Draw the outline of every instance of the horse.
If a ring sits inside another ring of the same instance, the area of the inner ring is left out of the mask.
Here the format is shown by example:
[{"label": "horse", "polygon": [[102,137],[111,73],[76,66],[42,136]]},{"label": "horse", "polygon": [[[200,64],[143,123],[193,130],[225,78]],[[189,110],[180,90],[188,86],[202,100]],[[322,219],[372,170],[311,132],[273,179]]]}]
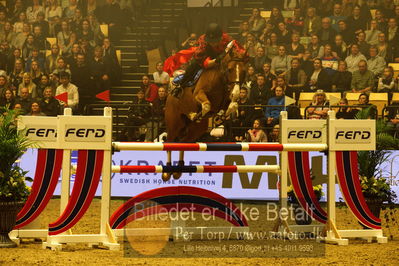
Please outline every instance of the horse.
[{"label": "horse", "polygon": [[[179,97],[169,95],[166,101],[165,112],[165,120],[167,135],[167,142],[195,142],[208,130],[208,118],[214,117],[215,114],[227,116],[236,110],[240,86],[244,82],[247,55],[234,47],[224,56],[219,65],[209,69],[205,69],[194,87],[185,87]],[[184,165],[184,152],[180,151],[179,167]],[[164,181],[169,180],[171,175],[165,172],[163,176]],[[171,155],[169,151],[167,165],[171,165]],[[181,173],[173,173],[173,177],[177,179],[181,176]]]}]

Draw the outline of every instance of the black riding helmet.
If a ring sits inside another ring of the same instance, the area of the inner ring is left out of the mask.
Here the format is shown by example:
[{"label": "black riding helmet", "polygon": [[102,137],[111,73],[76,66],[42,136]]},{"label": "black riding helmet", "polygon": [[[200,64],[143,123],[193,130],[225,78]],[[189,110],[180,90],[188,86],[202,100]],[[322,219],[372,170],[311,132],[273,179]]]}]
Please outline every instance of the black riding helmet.
[{"label": "black riding helmet", "polygon": [[222,36],[222,30],[220,26],[216,23],[210,23],[206,31],[205,40],[208,42],[218,42],[221,40]]}]

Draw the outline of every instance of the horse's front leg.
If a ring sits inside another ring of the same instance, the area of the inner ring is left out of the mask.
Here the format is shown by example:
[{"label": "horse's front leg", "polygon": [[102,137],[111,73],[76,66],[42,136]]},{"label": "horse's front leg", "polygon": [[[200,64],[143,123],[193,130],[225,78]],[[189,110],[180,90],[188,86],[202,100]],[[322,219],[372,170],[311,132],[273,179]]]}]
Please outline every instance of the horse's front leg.
[{"label": "horse's front leg", "polygon": [[190,114],[189,118],[193,121],[195,121],[199,122],[211,109],[211,103],[208,98],[203,89],[200,89],[196,94],[194,97],[197,102],[201,104],[201,108],[202,108],[200,115],[199,113],[190,113]]},{"label": "horse's front leg", "polygon": [[233,113],[238,109],[238,105],[237,100],[238,102],[240,92],[240,88],[239,84],[235,84],[231,94],[230,97],[231,101],[226,112],[226,117]]}]

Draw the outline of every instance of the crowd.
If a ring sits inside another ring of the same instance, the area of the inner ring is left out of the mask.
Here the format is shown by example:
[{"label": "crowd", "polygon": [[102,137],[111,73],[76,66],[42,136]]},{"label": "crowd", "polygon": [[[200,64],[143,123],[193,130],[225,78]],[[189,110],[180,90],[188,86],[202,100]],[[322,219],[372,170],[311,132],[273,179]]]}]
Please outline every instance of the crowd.
[{"label": "crowd", "polygon": [[[22,113],[30,115],[47,115],[54,116],[61,113],[64,107],[71,107],[75,113],[84,114],[86,106],[93,102],[97,93],[110,89],[111,85],[118,83],[121,73],[116,51],[111,42],[112,38],[118,37],[123,26],[123,19],[125,15],[119,4],[112,0],[108,0],[100,7],[95,0],[80,1],[76,0],[63,1],[55,0],[36,0],[28,1],[16,0],[7,2],[5,6],[0,3],[0,106],[4,106],[10,109],[19,109]],[[105,36],[99,27],[103,24],[107,24],[109,37]],[[57,98],[57,96],[67,93],[67,98]]]}]

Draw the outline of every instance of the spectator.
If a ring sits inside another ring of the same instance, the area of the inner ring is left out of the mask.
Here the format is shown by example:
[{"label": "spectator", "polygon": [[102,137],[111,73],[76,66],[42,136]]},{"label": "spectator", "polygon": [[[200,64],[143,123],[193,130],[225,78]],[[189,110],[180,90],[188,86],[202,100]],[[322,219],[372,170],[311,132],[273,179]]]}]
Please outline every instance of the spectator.
[{"label": "spectator", "polygon": [[26,72],[23,75],[23,81],[19,86],[18,95],[21,95],[21,89],[24,88],[28,89],[28,91],[30,98],[35,99],[38,97],[36,85],[32,80],[30,73]]},{"label": "spectator", "polygon": [[388,120],[387,124],[393,128],[393,133],[396,138],[399,136],[399,102],[393,102],[392,105],[387,107],[388,116]]},{"label": "spectator", "polygon": [[362,109],[370,108],[369,117],[370,118],[375,119],[377,114],[377,110],[376,106],[373,105],[369,103],[369,95],[366,93],[361,93],[359,96],[358,101],[358,105],[360,106],[359,110],[364,110]]},{"label": "spectator", "polygon": [[[85,27],[87,27],[87,29],[90,29],[90,25],[88,19],[87,21],[87,25],[85,22],[85,25],[82,24],[85,19],[83,18],[82,13],[80,9],[75,9],[74,15],[72,18],[71,23],[70,21],[71,29],[72,31],[77,32],[83,29],[83,25]],[[88,34],[89,37],[92,31],[87,31],[84,33]],[[92,36],[93,38],[94,40],[94,36]]]},{"label": "spectator", "polygon": [[320,41],[321,45],[331,44],[330,43],[331,41],[335,39],[335,37],[337,34],[336,30],[333,29],[331,25],[331,19],[328,17],[323,17],[321,26],[322,25],[321,29],[317,32],[317,35]]},{"label": "spectator", "polygon": [[294,10],[293,17],[288,19],[287,23],[293,31],[295,33],[299,35],[300,34],[303,32],[304,20],[302,13],[300,8],[297,8]]},{"label": "spectator", "polygon": [[59,57],[57,60],[57,64],[56,69],[51,73],[54,74],[58,74],[58,75],[62,72],[67,72],[70,76],[71,74],[71,72],[69,68],[68,68],[64,58],[63,57]]},{"label": "spectator", "polygon": [[315,5],[317,12],[321,17],[326,17],[330,15],[332,13],[333,9],[334,0],[322,0],[320,1],[315,1],[314,5]]},{"label": "spectator", "polygon": [[69,6],[66,7],[63,11],[63,17],[65,17],[70,22],[71,22],[74,16],[76,8],[77,10],[78,8],[78,1],[76,0],[69,0]]},{"label": "spectator", "polygon": [[[159,136],[164,127],[164,122],[165,108],[167,96],[166,88],[160,87],[158,89],[158,93],[157,97],[154,101],[152,106],[153,122],[152,133],[148,130],[146,136],[146,141],[152,141],[153,138]],[[150,125],[147,124],[147,129]]]},{"label": "spectator", "polygon": [[44,9],[42,5],[40,5],[40,1],[38,0],[32,0],[33,5],[28,7],[26,12],[27,20],[29,23],[33,23],[36,21],[38,13],[44,13],[45,10]]},{"label": "spectator", "polygon": [[255,57],[256,52],[257,48],[261,47],[261,45],[256,38],[253,33],[248,33],[247,35],[247,39],[244,45],[243,46],[247,51],[248,55],[251,57]]},{"label": "spectator", "polygon": [[266,56],[271,59],[272,59],[279,54],[278,49],[279,51],[278,39],[277,34],[273,32],[273,33],[270,34],[270,38],[267,42],[266,47],[265,45],[266,52]]},{"label": "spectator", "polygon": [[20,13],[24,13],[26,9],[25,8],[24,4],[22,0],[15,0],[15,2],[14,6],[10,8],[12,10],[10,10],[8,15],[12,22],[14,22],[18,20]]},{"label": "spectator", "polygon": [[69,68],[72,68],[73,65],[77,63],[76,62],[78,54],[81,54],[81,49],[79,44],[77,43],[73,43],[75,44],[72,44],[69,55],[65,58],[65,62]]},{"label": "spectator", "polygon": [[369,54],[370,58],[367,61],[368,69],[373,73],[375,77],[379,77],[382,73],[386,64],[385,59],[382,57],[378,55],[378,49],[375,47],[373,46],[369,48]]},{"label": "spectator", "polygon": [[352,72],[347,71],[347,66],[346,62],[341,60],[338,64],[338,69],[334,74],[332,78],[332,92],[340,92],[342,93],[346,91],[350,91],[351,89]]},{"label": "spectator", "polygon": [[38,27],[40,27],[42,35],[45,37],[48,37],[50,32],[49,21],[48,23],[45,19],[45,15],[43,12],[39,12],[37,15],[37,19],[36,20],[33,24],[33,28]]},{"label": "spectator", "polygon": [[[262,33],[259,38],[259,41],[263,44],[261,45],[266,45],[268,41],[269,40],[272,33],[275,33],[274,25],[268,21],[266,23],[266,27],[264,28]],[[245,38],[244,41],[245,43]]]},{"label": "spectator", "polygon": [[76,56],[76,61],[71,67],[71,74],[72,72],[71,79],[72,83],[76,85],[79,89],[79,113],[83,115],[87,113],[86,111],[87,105],[92,104],[94,99],[93,95],[97,92],[93,88],[92,80],[89,74],[90,72],[89,66],[86,63],[85,55],[80,53]]},{"label": "spectator", "polygon": [[67,56],[71,54],[72,53],[72,49],[73,45],[77,43],[78,41],[77,37],[77,33],[73,32],[71,32],[69,37],[68,44],[63,47],[62,50],[62,54]]},{"label": "spectator", "polygon": [[314,68],[313,72],[308,78],[308,87],[310,91],[322,90],[325,91],[331,91],[331,79],[327,71],[322,67],[322,63],[320,59],[316,58],[313,62],[313,66]]},{"label": "spectator", "polygon": [[291,67],[287,72],[285,77],[288,84],[288,91],[284,92],[289,96],[292,97],[295,93],[295,99],[299,99],[299,95],[304,89],[305,84],[307,80],[307,78],[306,74],[301,68],[300,64],[300,60],[293,58],[291,62]]},{"label": "spectator", "polygon": [[33,50],[34,49],[38,49],[35,47],[35,43],[33,34],[29,34],[26,39],[22,47],[22,56],[25,61],[30,57]]},{"label": "spectator", "polygon": [[63,20],[61,23],[61,31],[57,33],[57,43],[62,51],[65,52],[67,51],[67,48],[70,43],[70,37],[71,33],[70,26],[67,20]]},{"label": "spectator", "polygon": [[31,104],[30,111],[25,115],[30,116],[46,116],[46,114],[41,111],[40,106],[38,101],[33,101]]},{"label": "spectator", "polygon": [[46,87],[44,90],[43,94],[43,98],[39,101],[40,108],[43,113],[47,116],[57,116],[60,112],[60,105],[58,100],[54,98],[53,93],[53,89],[50,87]]},{"label": "spectator", "polygon": [[378,79],[378,83],[377,92],[387,92],[389,96],[388,99],[388,101],[389,103],[392,98],[392,96],[393,92],[397,91],[397,85],[395,82],[394,76],[394,72],[392,67],[385,67],[383,71],[383,72],[382,76]]},{"label": "spectator", "polygon": [[28,21],[27,20],[26,14],[25,12],[21,12],[18,16],[18,21],[15,22],[13,26],[14,32],[17,33],[22,33],[23,31],[23,26],[25,23],[29,25]]},{"label": "spectator", "polygon": [[16,59],[15,62],[14,69],[9,76],[10,86],[10,88],[14,91],[14,95],[18,94],[16,92],[19,87],[19,86],[23,81],[23,73],[24,75],[23,66],[23,61],[20,59]]},{"label": "spectator", "polygon": [[70,75],[69,73],[64,71],[59,74],[60,78],[60,83],[62,84],[58,86],[56,90],[56,94],[57,96],[63,94],[63,93],[67,93],[67,102],[66,102],[59,100],[60,105],[64,108],[68,107],[72,109],[72,110],[76,112],[79,102],[79,94],[78,89],[74,84],[70,83]]},{"label": "spectator", "polygon": [[261,120],[257,119],[255,119],[253,123],[252,129],[250,129],[248,130],[246,136],[247,134],[246,141],[249,142],[267,142],[267,136],[265,132],[261,129]]},{"label": "spectator", "polygon": [[[245,84],[246,88],[250,89],[254,83],[255,83],[257,78],[256,76],[255,69],[252,65],[248,65],[247,68],[245,80]],[[269,65],[269,71],[270,69],[270,63]]]},{"label": "spectator", "polygon": [[40,69],[44,69],[45,64],[45,60],[40,53],[37,47],[33,47],[32,51],[30,55],[26,60],[25,66],[25,70],[26,72],[30,72],[31,70],[31,65],[33,61],[36,61],[38,64]]},{"label": "spectator", "polygon": [[394,18],[389,18],[388,22],[387,35],[388,43],[392,46],[397,45],[399,41],[399,32],[396,19]]},{"label": "spectator", "polygon": [[[355,119],[355,117],[358,112],[358,110],[354,108],[348,107],[340,107],[338,111],[336,113],[336,119]],[[348,100],[345,98],[341,98],[339,102],[339,105],[348,105]]]},{"label": "spectator", "polygon": [[387,27],[387,23],[383,13],[379,10],[377,9],[375,13],[375,18],[377,22],[377,30],[378,28],[381,32],[385,32],[385,31]]},{"label": "spectator", "polygon": [[304,21],[303,34],[303,36],[311,36],[312,34],[316,34],[321,28],[321,18],[318,16],[316,16],[315,9],[314,7],[311,7],[307,9],[306,17]]},{"label": "spectator", "polygon": [[[38,61],[34,60],[33,60],[31,64],[30,77],[31,75],[32,80],[37,87],[39,83],[40,83],[42,75],[44,74],[41,69]],[[40,98],[41,96],[43,91],[38,91],[38,94]]]},{"label": "spectator", "polygon": [[119,4],[114,0],[106,0],[106,4],[98,10],[98,18],[100,22],[100,23],[104,23],[108,25],[109,29],[109,36],[112,40],[116,40],[118,39],[122,29],[121,24],[121,18],[123,18],[121,10]]},{"label": "spectator", "polygon": [[151,111],[150,103],[145,100],[145,95],[143,90],[139,90],[137,93],[137,99],[134,100],[129,108],[128,112],[128,116],[126,124],[126,128],[122,134],[127,135],[127,141],[143,141],[140,131],[139,127],[145,125],[150,117]]},{"label": "spectator", "polygon": [[24,61],[22,57],[22,53],[20,49],[18,48],[14,48],[12,52],[12,54],[10,54],[7,60],[7,73],[9,73],[13,72],[16,60],[19,59],[20,59],[23,65]]},{"label": "spectator", "polygon": [[348,29],[347,24],[345,21],[342,20],[338,22],[338,28],[339,26],[338,34],[342,36],[342,38],[345,43],[345,44],[349,45],[353,43],[355,38],[353,37],[355,37],[352,32]]},{"label": "spectator", "polygon": [[[40,81],[36,84],[37,91],[40,98],[43,97],[44,90],[48,87],[52,88],[51,87],[51,84],[49,78],[49,76],[45,74],[42,74],[41,77]],[[55,92],[55,90],[53,90],[53,95]]]},{"label": "spectator", "polygon": [[236,141],[243,141],[244,136],[246,131],[242,128],[248,128],[250,125],[252,121],[253,113],[253,108],[250,101],[248,97],[248,92],[247,88],[243,87],[240,90],[240,94],[238,102],[238,108],[237,113],[235,117],[233,117],[233,127],[235,127],[233,134]]},{"label": "spectator", "polygon": [[345,59],[346,64],[347,62],[348,70],[352,73],[353,73],[358,70],[358,65],[361,60],[362,60],[366,61],[367,60],[365,56],[359,52],[359,47],[357,44],[353,44],[351,47],[351,53]]},{"label": "spectator", "polygon": [[384,58],[387,62],[391,62],[392,60],[392,49],[391,45],[387,42],[386,37],[387,36],[383,33],[380,33],[378,36],[378,42],[377,47],[378,51],[378,55]]},{"label": "spectator", "polygon": [[150,77],[148,75],[144,75],[143,77],[142,75],[142,81],[141,88],[145,93],[145,100],[151,103],[153,103],[158,96],[158,86],[150,81]]},{"label": "spectator", "polygon": [[338,22],[342,20],[343,22],[346,18],[342,13],[342,5],[339,3],[335,3],[333,7],[333,15],[331,16],[330,17],[332,27],[337,33],[339,29],[338,25]]},{"label": "spectator", "polygon": [[339,34],[335,36],[334,44],[332,46],[332,51],[337,54],[336,55],[338,59],[343,60],[347,57],[347,46],[343,39],[342,35]]},{"label": "spectator", "polygon": [[307,110],[308,115],[308,119],[326,119],[327,117],[328,112],[329,108],[329,104],[327,100],[326,95],[322,90],[318,90],[314,95],[313,97],[313,101],[310,105],[310,106]]},{"label": "spectator", "polygon": [[51,47],[51,54],[50,54],[46,57],[45,68],[46,72],[48,73],[52,73],[57,67],[57,62],[60,57],[60,50],[58,44],[53,44]]},{"label": "spectator", "polygon": [[8,21],[6,21],[4,25],[3,31],[0,31],[0,42],[5,43],[3,42],[7,42],[9,44],[11,44],[16,37],[16,33],[13,31],[11,23]]},{"label": "spectator", "polygon": [[303,54],[305,50],[304,46],[298,42],[300,41],[299,34],[295,33],[291,35],[291,44],[287,45],[287,54],[293,58],[301,60],[303,56]]},{"label": "spectator", "polygon": [[367,22],[367,18],[361,16],[361,9],[359,5],[355,5],[352,12],[352,15],[347,18],[346,22],[348,26],[349,32],[355,36],[356,35],[360,32],[366,30]]},{"label": "spectator", "polygon": [[102,47],[98,46],[97,46],[94,51],[94,56],[91,60],[89,64],[90,74],[93,79],[94,85],[94,90],[96,94],[103,91],[108,90],[109,90],[111,86],[110,79],[109,75],[111,71],[111,64],[103,55],[103,51]]},{"label": "spectator", "polygon": [[307,48],[311,55],[311,59],[318,58],[322,57],[322,56],[324,52],[324,48],[319,42],[319,38],[316,34],[312,34],[311,37],[311,41]]},{"label": "spectator", "polygon": [[276,7],[273,7],[271,11],[271,17],[270,15],[269,22],[274,26],[272,27],[277,28],[279,23],[284,21],[285,20],[280,9]]},{"label": "spectator", "polygon": [[266,23],[265,19],[260,15],[260,9],[258,8],[254,8],[252,11],[252,16],[249,18],[248,23],[249,27],[249,31],[257,37],[260,36]]},{"label": "spectator", "polygon": [[[239,33],[238,34],[235,38],[239,43],[244,44],[246,40],[246,37],[249,32],[249,24],[247,21],[243,21],[240,25]],[[192,33],[181,45],[182,49],[187,49],[191,47],[194,46],[195,43],[197,39],[197,37],[195,33]],[[191,46],[190,43],[194,45]]]},{"label": "spectator", "polygon": [[358,70],[356,70],[353,74],[352,80],[351,84],[352,92],[362,92],[360,93],[368,92],[372,91],[374,87],[374,82],[375,82],[373,73],[369,70],[368,71],[367,62],[368,61],[362,60],[358,63]]},{"label": "spectator", "polygon": [[21,107],[21,110],[22,114],[25,114],[29,112],[31,107],[32,99],[29,93],[29,92],[28,88],[21,88],[20,93],[18,97],[14,106],[14,110],[17,106],[18,103]]},{"label": "spectator", "polygon": [[310,77],[308,76],[312,75],[314,69],[313,68],[313,60],[312,60],[310,52],[307,50],[305,50],[301,67],[305,72],[307,77]]},{"label": "spectator", "polygon": [[87,0],[87,5],[83,10],[83,14],[86,15],[91,15],[96,13],[97,7],[96,2],[98,1],[94,0]]},{"label": "spectator", "polygon": [[54,18],[57,17],[59,18],[62,17],[62,8],[59,6],[58,1],[59,0],[50,0],[49,3],[49,4],[46,8],[45,13],[45,17],[50,24],[51,26],[54,22]]},{"label": "spectator", "polygon": [[287,26],[285,22],[279,22],[278,25],[277,36],[278,34],[278,44],[281,45],[286,45],[290,43],[291,39],[291,31],[287,29]]},{"label": "spectator", "polygon": [[378,37],[381,32],[381,31],[377,29],[377,21],[374,19],[373,18],[370,22],[370,29],[365,31],[366,37],[366,42],[371,45],[377,45],[378,43]]},{"label": "spectator", "polygon": [[[191,33],[189,37],[184,41],[181,44],[181,48],[184,49],[188,49],[197,45],[197,36],[195,33]],[[241,33],[240,31],[238,38],[236,38],[240,43],[244,43],[245,41],[246,35],[249,31],[248,22],[242,22],[240,29]],[[243,37],[243,39],[238,39],[241,37]]]},{"label": "spectator", "polygon": [[326,44],[324,47],[323,51],[323,55],[320,59],[322,60],[322,66],[329,72],[329,76],[330,75],[334,74],[335,70],[337,70],[338,66],[338,61],[337,57],[338,57],[336,53],[332,51],[332,47],[330,44]]},{"label": "spectator", "polygon": [[365,40],[365,33],[362,31],[358,33],[356,38],[357,40],[356,44],[357,43],[358,44],[360,53],[362,53],[364,55],[368,55],[369,53],[370,46]]},{"label": "spectator", "polygon": [[154,82],[158,87],[162,86],[167,87],[170,81],[170,78],[168,74],[164,71],[163,70],[163,62],[158,62],[156,65],[156,70],[158,70],[153,73],[153,78]]},{"label": "spectator", "polygon": [[255,57],[251,58],[250,59],[250,64],[254,67],[255,73],[262,73],[263,71],[263,67],[265,63],[270,63],[270,59],[265,55],[265,51],[263,47],[258,47],[256,51],[256,53]]},{"label": "spectator", "polygon": [[[0,101],[0,106],[3,107],[7,108],[11,110],[14,108],[15,104],[15,98],[13,93],[11,89],[4,89],[6,90],[2,90]],[[0,79],[1,81],[1,76]]]},{"label": "spectator", "polygon": [[[274,125],[279,123],[279,120],[280,112],[284,110],[285,102],[285,97],[283,88],[277,86],[274,91],[275,92],[275,96],[270,98],[267,105],[273,105],[273,107],[266,107],[265,114],[266,119],[266,123],[268,127],[273,127]],[[277,106],[281,106],[282,107],[277,107]]]},{"label": "spectator", "polygon": [[96,39],[94,33],[91,29],[89,20],[85,19],[83,19],[78,26],[77,30],[76,30],[78,34],[77,38],[80,39],[85,38],[89,40],[89,44],[93,47],[97,46],[96,45]]},{"label": "spectator", "polygon": [[271,93],[271,88],[266,85],[265,78],[263,75],[259,75],[258,74],[256,83],[251,87],[250,97],[249,98],[251,103],[255,105],[254,110],[254,118],[260,118],[264,116],[262,109],[263,108],[258,105],[266,105],[269,98],[270,98],[272,91]]},{"label": "spectator", "polygon": [[111,71],[110,75],[111,83],[114,84],[118,84],[121,78],[121,68],[117,55],[115,47],[112,44],[109,38],[104,38],[103,41],[103,45],[102,47],[104,51],[104,57],[106,61],[110,62],[111,66]]},{"label": "spectator", "polygon": [[300,7],[299,3],[298,1],[284,0],[283,9],[286,10],[294,10]]},{"label": "spectator", "polygon": [[275,124],[270,134],[269,141],[272,142],[280,142],[280,126],[279,124]]},{"label": "spectator", "polygon": [[5,91],[5,90],[9,89],[7,75],[3,74],[1,75],[0,76],[0,96],[4,96],[3,95]]},{"label": "spectator", "polygon": [[279,55],[273,58],[271,64],[271,72],[276,75],[279,76],[279,75],[284,76],[286,73],[288,69],[289,71],[291,61],[291,57],[286,54],[286,51],[285,46],[281,45],[279,47],[278,53],[279,51]]}]

